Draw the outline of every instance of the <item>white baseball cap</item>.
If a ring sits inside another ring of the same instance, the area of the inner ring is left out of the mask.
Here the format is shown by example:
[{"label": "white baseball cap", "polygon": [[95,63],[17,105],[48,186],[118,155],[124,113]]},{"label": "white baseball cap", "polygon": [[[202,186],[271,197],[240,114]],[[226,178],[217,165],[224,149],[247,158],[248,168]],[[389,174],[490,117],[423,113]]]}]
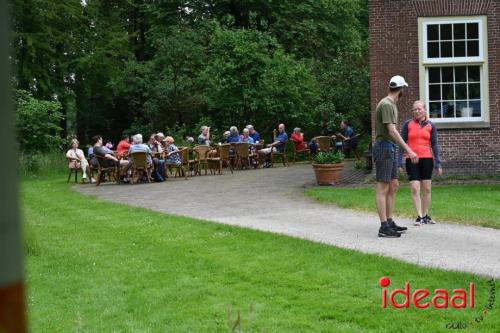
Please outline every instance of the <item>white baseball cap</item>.
[{"label": "white baseball cap", "polygon": [[396,88],[404,86],[408,87],[408,85],[403,77],[399,75],[395,75],[397,76],[393,76],[390,80],[389,87],[392,88]]}]

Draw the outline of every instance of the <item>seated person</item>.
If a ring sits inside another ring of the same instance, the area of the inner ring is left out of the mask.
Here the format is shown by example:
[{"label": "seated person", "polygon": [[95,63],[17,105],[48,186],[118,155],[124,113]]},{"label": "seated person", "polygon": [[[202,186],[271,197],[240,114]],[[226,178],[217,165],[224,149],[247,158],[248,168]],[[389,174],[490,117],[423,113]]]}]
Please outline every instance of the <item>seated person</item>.
[{"label": "seated person", "polygon": [[349,154],[351,150],[352,150],[356,151],[358,143],[358,139],[351,126],[349,126],[348,122],[344,120],[344,121],[341,122],[341,128],[340,132],[336,134],[337,137],[343,141],[340,144],[336,143],[336,149],[342,149],[347,153],[345,154]]},{"label": "seated person", "polygon": [[120,174],[125,174],[129,167],[129,162],[126,160],[119,160],[115,156],[113,151],[103,145],[103,139],[99,134],[93,137],[94,146],[93,147],[93,154],[103,158],[101,159],[102,163],[102,167],[106,168],[111,167],[119,167],[120,171]]},{"label": "seated person", "polygon": [[88,149],[88,155],[87,155],[90,160],[90,165],[91,163],[92,167],[97,167],[97,161],[93,153],[93,146],[90,146],[89,144]]},{"label": "seated person", "polygon": [[308,149],[313,153],[317,152],[316,151],[316,143],[312,140],[311,143],[304,142],[304,136],[300,128],[296,127],[293,132],[291,136],[291,140],[295,143],[294,144],[296,151],[300,151]]},{"label": "seated person", "polygon": [[247,125],[246,127],[249,131],[249,136],[253,138],[254,143],[258,143],[259,140],[260,142],[260,134],[254,129],[253,125]]},{"label": "seated person", "polygon": [[[153,177],[155,181],[160,182],[164,181],[163,172],[164,164],[164,160],[156,158],[153,161],[152,153],[153,155],[153,151],[150,147],[150,145],[143,144],[143,138],[141,134],[137,134],[132,137],[133,142],[129,150],[129,157],[130,163],[133,163],[133,159],[132,154],[138,152],[143,152],[147,153],[147,166],[154,166]],[[154,138],[154,134],[149,139]]]},{"label": "seated person", "polygon": [[220,143],[223,144],[227,143],[227,140],[230,135],[230,131],[225,131],[223,134],[223,135],[222,139]]},{"label": "seated person", "polygon": [[254,144],[254,142],[253,138],[249,136],[250,133],[248,128],[244,128],[243,133],[241,137],[241,142],[247,143],[250,144]]},{"label": "seated person", "polygon": [[199,136],[198,137],[198,144],[201,145],[209,145],[210,131],[210,127],[206,126],[202,126],[200,129],[201,132]]},{"label": "seated person", "polygon": [[229,131],[230,133],[229,137],[227,139],[227,143],[236,143],[241,142],[241,139],[239,135],[239,132],[236,126],[231,126]]},{"label": "seated person", "polygon": [[[152,155],[157,156],[161,155],[162,151],[163,153],[163,148],[161,142],[157,140],[157,134],[151,134],[148,142],[147,145],[150,149],[152,153]],[[142,139],[142,134],[141,137]],[[164,136],[162,139],[163,140]]]},{"label": "seated person", "polygon": [[118,144],[117,147],[117,156],[118,158],[122,158],[127,154],[129,149],[131,145],[131,138],[127,135],[122,135],[121,140]]},{"label": "seated person", "polygon": [[182,163],[178,148],[174,145],[174,141],[173,137],[169,136],[167,136],[164,140],[166,147],[166,157],[165,162],[167,166],[169,165],[180,166]]},{"label": "seated person", "polygon": [[80,142],[76,139],[72,139],[70,143],[72,148],[67,151],[66,156],[69,161],[69,168],[74,169],[82,169],[82,179],[87,179],[88,162],[82,150],[78,148]]},{"label": "seated person", "polygon": [[260,157],[266,160],[264,167],[269,168],[271,164],[270,156],[271,152],[276,153],[283,153],[285,150],[285,145],[288,140],[288,136],[285,131],[285,124],[279,124],[278,129],[278,133],[275,128],[273,131],[274,137],[274,142],[266,146],[269,148],[265,148],[258,151]]}]

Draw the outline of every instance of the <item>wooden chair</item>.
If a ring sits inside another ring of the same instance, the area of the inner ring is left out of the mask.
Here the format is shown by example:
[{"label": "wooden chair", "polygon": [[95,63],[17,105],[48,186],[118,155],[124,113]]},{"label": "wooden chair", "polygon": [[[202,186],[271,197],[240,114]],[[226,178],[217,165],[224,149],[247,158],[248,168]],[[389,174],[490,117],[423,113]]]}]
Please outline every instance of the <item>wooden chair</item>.
[{"label": "wooden chair", "polygon": [[293,159],[292,163],[295,164],[297,155],[300,154],[306,154],[308,155],[308,159],[311,160],[311,153],[309,148],[306,148],[298,150],[297,151],[295,143],[292,140],[293,150]]},{"label": "wooden chair", "polygon": [[[189,158],[189,149],[191,149],[186,147],[184,148],[179,148],[179,155],[181,160],[181,164],[179,165],[167,165],[166,162],[166,154],[164,158],[165,162],[165,169],[169,168],[171,170],[175,170],[174,177],[178,176],[183,177],[187,180],[187,172],[189,172],[190,168],[191,161]],[[167,175],[167,170],[165,170],[165,175]],[[186,168],[187,166],[187,170],[186,172]]]},{"label": "wooden chair", "polygon": [[360,158],[359,151],[356,149],[351,149],[353,148],[349,147],[350,143],[350,141],[360,136],[360,134],[357,134],[352,137],[342,141],[342,150],[344,154],[344,155],[348,156],[351,151],[353,151],[358,161]]},{"label": "wooden chair", "polygon": [[223,144],[216,147],[216,148],[218,152],[218,157],[214,157],[208,158],[209,163],[210,161],[211,166],[216,166],[220,176],[222,174],[222,170],[224,166],[230,169],[231,173],[233,173],[233,167],[230,158],[229,151],[231,147],[231,144]]},{"label": "wooden chair", "polygon": [[250,166],[249,145],[248,143],[237,143],[234,145],[235,153],[236,153],[235,158],[235,166],[240,168],[241,169],[242,169],[244,164],[248,169]]},{"label": "wooden chair", "polygon": [[[81,169],[80,167],[76,167],[78,165],[74,165],[76,166],[74,167],[69,167],[69,172],[67,182],[69,183],[71,177],[74,172],[74,182],[77,183],[78,183],[78,173]],[[73,161],[78,161],[75,159],[67,158],[68,164],[72,162]],[[82,179],[82,183],[84,183],[83,177]],[[77,164],[79,164],[78,162]]]},{"label": "wooden chair", "polygon": [[319,136],[314,138],[315,142],[316,141],[317,148],[317,152],[328,152],[332,150],[331,145],[331,141],[332,141],[331,137],[327,136]]},{"label": "wooden chair", "polygon": [[114,178],[117,184],[119,184],[120,180],[119,167],[115,165],[111,166],[105,167],[108,163],[105,158],[97,155],[93,156],[96,157],[97,165],[97,171],[96,186],[99,186],[105,174],[108,174],[109,179],[110,178]]},{"label": "wooden chair", "polygon": [[283,164],[283,166],[289,166],[287,159],[286,148],[287,142],[283,143],[282,143],[275,147],[278,149],[278,146],[283,146],[283,151],[281,152],[273,152],[274,149],[271,149],[270,159],[271,163],[271,167],[274,167],[274,158],[276,157],[280,157]]},{"label": "wooden chair", "polygon": [[207,175],[208,165],[208,153],[211,149],[210,146],[206,145],[198,145],[193,148],[193,150],[195,154],[195,174],[200,174],[201,176],[201,170],[204,166],[205,170],[205,175]]},{"label": "wooden chair", "polygon": [[144,152],[135,152],[130,154],[130,159],[132,160],[131,173],[131,184],[133,184],[135,177],[135,182],[139,182],[139,175],[144,176],[145,174],[150,184],[152,177],[152,171],[153,165],[147,163],[147,159],[148,153]]}]

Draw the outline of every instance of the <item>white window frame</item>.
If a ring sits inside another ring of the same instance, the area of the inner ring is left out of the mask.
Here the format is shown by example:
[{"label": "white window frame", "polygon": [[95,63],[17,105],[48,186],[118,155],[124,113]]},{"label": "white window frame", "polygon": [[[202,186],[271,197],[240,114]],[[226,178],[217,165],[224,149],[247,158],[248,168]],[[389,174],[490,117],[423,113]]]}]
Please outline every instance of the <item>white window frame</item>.
[{"label": "white window frame", "polygon": [[[418,19],[419,61],[419,75],[420,97],[426,104],[429,117],[429,83],[428,68],[433,67],[460,66],[480,66],[480,72],[481,110],[481,117],[432,118],[430,119],[440,128],[460,128],[483,127],[489,127],[489,101],[488,86],[487,21],[486,16],[472,16],[468,17],[422,17]],[[460,24],[462,23],[478,23],[479,55],[472,57],[463,57],[431,58],[427,58],[427,26],[435,24]]]}]

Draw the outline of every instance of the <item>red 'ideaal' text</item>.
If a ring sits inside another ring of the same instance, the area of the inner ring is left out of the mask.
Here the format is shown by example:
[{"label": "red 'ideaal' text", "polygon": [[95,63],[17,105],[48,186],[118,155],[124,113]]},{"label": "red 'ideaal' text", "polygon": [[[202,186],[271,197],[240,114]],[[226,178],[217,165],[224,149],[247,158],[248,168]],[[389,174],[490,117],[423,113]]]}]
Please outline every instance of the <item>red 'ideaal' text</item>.
[{"label": "red 'ideaal' text", "polygon": [[[388,293],[387,288],[390,284],[390,279],[387,277],[383,277],[379,279],[379,284],[382,288],[382,308],[387,308],[388,299],[393,308],[409,308],[412,303],[414,307],[423,309],[431,306],[437,309],[447,308],[450,306],[454,308],[474,308],[474,298],[475,286],[473,282],[469,282],[469,288],[468,292],[463,288],[453,289],[450,299],[450,293],[445,289],[435,289],[433,294],[426,289],[415,289],[412,293],[411,287],[409,282],[406,282],[403,289],[395,289],[389,292],[389,298],[387,294]],[[397,295],[403,295],[403,303],[397,303],[395,299]]]}]

